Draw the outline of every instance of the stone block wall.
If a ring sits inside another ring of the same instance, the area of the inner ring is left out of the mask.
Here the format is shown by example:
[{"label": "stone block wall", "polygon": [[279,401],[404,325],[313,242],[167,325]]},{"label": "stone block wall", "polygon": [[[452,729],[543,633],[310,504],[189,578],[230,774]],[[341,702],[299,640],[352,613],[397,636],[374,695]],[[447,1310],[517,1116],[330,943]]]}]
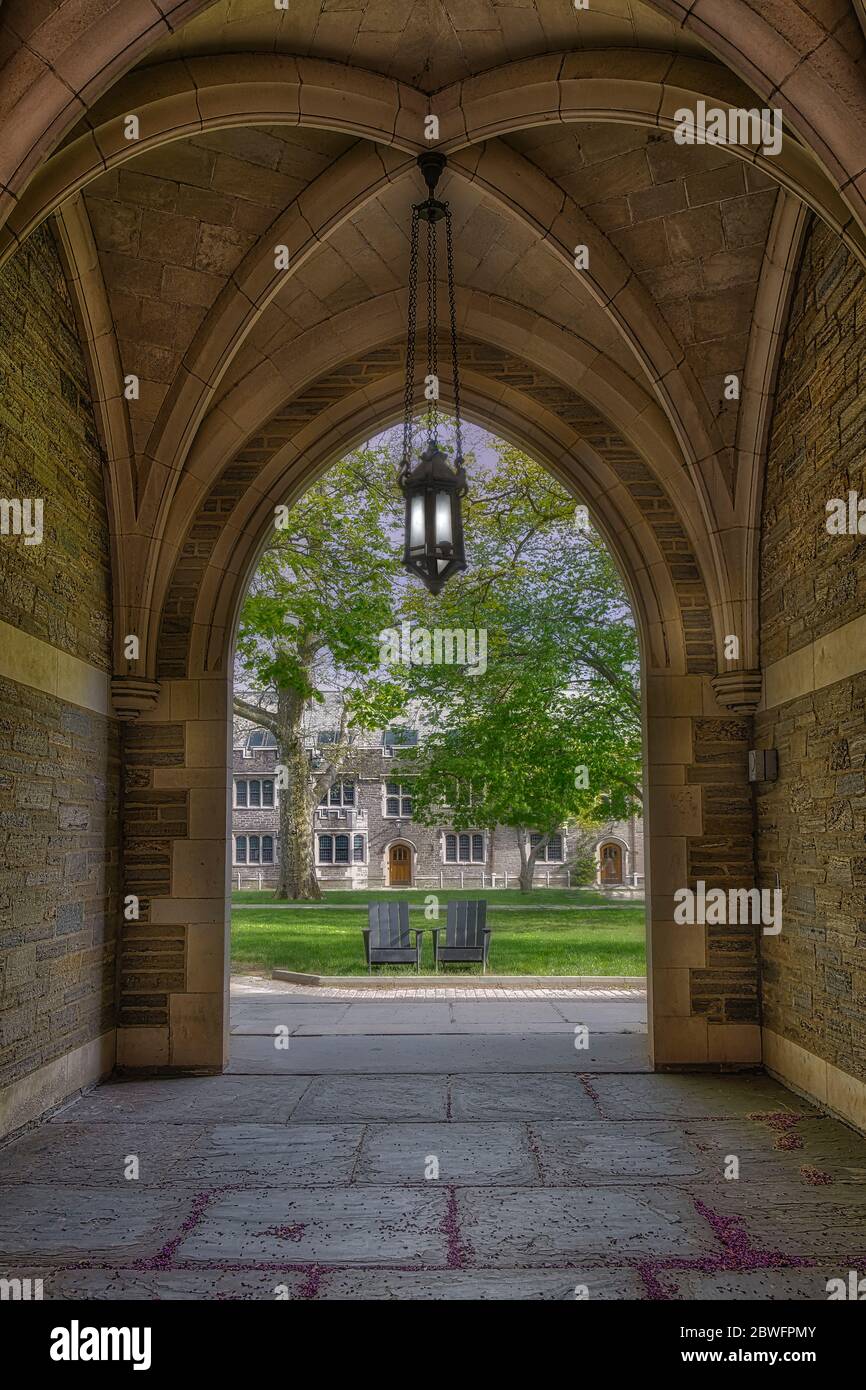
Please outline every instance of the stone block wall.
[{"label": "stone block wall", "polygon": [[230,827],[229,788],[230,762],[229,686],[225,674],[202,680],[161,681],[157,704],[124,729],[123,788],[125,892],[138,898],[138,919],[122,921],[117,1058],[118,1068],[221,1070],[228,1058],[229,876],[226,849]]},{"label": "stone block wall", "polygon": [[747,771],[750,719],[733,716],[718,702],[709,676],[657,677],[647,677],[647,734],[645,752],[647,767],[647,879],[650,908],[648,939],[649,1013],[654,1064],[659,1068],[752,1066],[760,1063],[761,1047],[756,928],[751,925],[680,924],[674,917],[675,893],[703,882],[708,889],[750,889],[754,884],[753,821]]},{"label": "stone block wall", "polygon": [[[703,788],[703,835],[690,839],[688,857],[690,887],[700,880],[724,890],[754,887],[753,815],[747,773],[750,726],[748,718],[697,718],[693,724],[694,760],[687,774],[689,784]],[[754,923],[730,923],[706,926],[706,968],[691,971],[692,1012],[712,1023],[757,1023],[759,1017],[757,983],[757,935]]]},{"label": "stone block wall", "polygon": [[858,535],[831,535],[826,528],[827,500],[866,493],[863,428],[866,421],[866,282],[862,271],[830,230],[813,221],[805,243],[793,295],[780,372],[767,468],[761,555],[761,637],[765,679],[764,703],[756,718],[756,745],[779,750],[779,780],[757,788],[758,865],[763,886],[772,887],[777,873],[783,890],[783,928],[780,936],[762,938],[764,1056],[771,1068],[866,1127],[866,710],[866,539]]},{"label": "stone block wall", "polygon": [[12,681],[0,680],[0,837],[3,862],[0,879],[0,1089],[111,1030],[114,1025],[115,968],[114,961],[118,863],[118,751],[116,722]]},{"label": "stone block wall", "polygon": [[44,542],[26,546],[21,538],[0,537],[0,619],[106,672],[110,671],[111,592],[109,543],[101,454],[75,316],[50,228],[42,225],[0,273],[0,497],[44,499]]},{"label": "stone block wall", "polygon": [[118,728],[109,714],[111,611],[110,559],[101,456],[75,317],[50,229],[39,229],[0,274],[0,498],[43,500],[43,542],[29,546],[7,526],[0,536],[0,1134],[19,1126],[110,1069],[114,1062],[116,920],[119,908]]},{"label": "stone block wall", "polygon": [[189,795],[184,788],[155,786],[155,770],[180,768],[184,761],[184,727],[180,722],[162,725],[132,724],[124,729],[123,752],[124,847],[125,891],[139,898],[139,919],[124,921],[120,965],[119,1023],[123,1026],[168,1026],[168,994],[185,988],[185,939],[182,925],[156,923],[152,909],[153,899],[167,897],[171,890],[172,842],[188,837]]}]

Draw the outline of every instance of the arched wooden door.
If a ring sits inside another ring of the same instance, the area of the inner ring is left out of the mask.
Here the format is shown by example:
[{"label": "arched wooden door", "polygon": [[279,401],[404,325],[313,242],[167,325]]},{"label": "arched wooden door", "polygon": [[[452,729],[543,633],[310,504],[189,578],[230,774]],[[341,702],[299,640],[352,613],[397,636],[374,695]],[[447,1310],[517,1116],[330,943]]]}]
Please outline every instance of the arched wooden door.
[{"label": "arched wooden door", "polygon": [[609,843],[602,846],[600,853],[601,863],[601,883],[606,884],[621,884],[623,880],[622,847],[616,843]]},{"label": "arched wooden door", "polygon": [[404,844],[395,844],[390,847],[389,854],[389,886],[411,885],[411,848]]}]

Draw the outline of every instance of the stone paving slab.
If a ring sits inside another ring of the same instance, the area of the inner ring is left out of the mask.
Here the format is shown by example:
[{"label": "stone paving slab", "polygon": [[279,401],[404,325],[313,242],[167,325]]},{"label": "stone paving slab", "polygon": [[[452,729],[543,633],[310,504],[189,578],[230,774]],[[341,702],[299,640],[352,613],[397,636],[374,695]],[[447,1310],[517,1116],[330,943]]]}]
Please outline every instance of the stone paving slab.
[{"label": "stone paving slab", "polygon": [[364,1128],[359,1124],[292,1124],[280,1126],[251,1124],[213,1126],[180,1157],[172,1171],[172,1181],[202,1185],[203,1179],[208,1184],[237,1183],[262,1186],[331,1185],[351,1182]]},{"label": "stone paving slab", "polygon": [[[65,1186],[128,1189],[164,1184],[176,1174],[182,1156],[195,1147],[206,1131],[202,1124],[169,1124],[151,1121],[137,1124],[123,1122],[95,1126],[88,1122],[72,1122],[61,1125],[45,1125],[25,1133],[14,1142],[0,1149],[0,1201],[3,1187],[19,1183],[51,1183],[61,1175]],[[139,1159],[138,1179],[126,1179],[125,1172],[131,1155]]]},{"label": "stone paving slab", "polygon": [[[109,1188],[146,1187],[183,1184],[196,1187],[216,1183],[233,1182],[264,1185],[349,1183],[352,1177],[363,1131],[361,1124],[238,1124],[212,1125],[152,1122],[135,1125],[124,1123],[93,1125],[88,1123],[42,1126],[0,1150],[0,1190],[13,1184],[49,1182],[60,1173],[66,1185]],[[132,1180],[124,1176],[130,1155],[139,1159],[139,1178]]]},{"label": "stone paving slab", "polygon": [[461,1240],[471,1252],[472,1262],[488,1265],[526,1266],[588,1260],[588,1257],[691,1256],[707,1255],[718,1250],[711,1226],[699,1215],[689,1194],[674,1188],[617,1187],[591,1188],[455,1188]]},{"label": "stone paving slab", "polygon": [[575,1301],[578,1285],[585,1285],[591,1300],[640,1299],[645,1296],[645,1288],[639,1274],[632,1268],[577,1267],[559,1270],[453,1270],[416,1272],[380,1270],[325,1272],[318,1289],[318,1298],[330,1300],[370,1300],[463,1301],[468,1300]]},{"label": "stone paving slab", "polygon": [[235,1036],[229,1071],[230,1075],[371,1073],[375,1074],[416,1073],[444,1074],[466,1070],[500,1072],[574,1071],[576,1055],[583,1070],[647,1069],[646,1039],[636,1034],[590,1034],[588,1049],[577,1053],[573,1045],[573,1032],[558,1034],[480,1035],[468,1040],[459,1036],[360,1036],[350,1039],[331,1036],[311,1038],[293,1037],[289,1049],[276,1049],[273,1037]]},{"label": "stone paving slab", "polygon": [[449,1001],[418,1001],[414,1002],[394,1000],[389,1002],[355,1001],[346,1005],[346,1013],[340,1021],[343,1026],[358,1022],[368,1029],[381,1025],[387,1026],[404,1025],[416,1028],[425,1023],[432,1027],[441,1026],[446,1033],[451,1027],[452,1007]]},{"label": "stone paving slab", "polygon": [[804,1257],[842,1259],[863,1263],[866,1275],[866,1189],[861,1187],[811,1186],[804,1183],[778,1182],[723,1181],[716,1176],[714,1181],[703,1188],[696,1183],[693,1191],[722,1218],[742,1227],[748,1234],[750,1248],[778,1253],[787,1259]]},{"label": "stone paving slab", "polygon": [[[376,1036],[426,1034],[500,1035],[574,1031],[575,1024],[585,1024],[593,1033],[616,1032],[646,1033],[645,1009],[618,1003],[571,1005],[549,1002],[532,1004],[521,1001],[506,1003],[447,1001],[435,1003],[393,1001],[385,1006],[363,1002],[339,1005],[339,1018],[323,1005],[299,1009],[292,1001],[253,1011],[239,1010],[231,1030],[233,1036],[273,1037],[277,1028],[302,1037]],[[569,1010],[570,1017],[564,1017],[559,1008]]]},{"label": "stone paving slab", "polygon": [[634,1026],[639,1025],[646,1031],[647,1015],[646,999],[636,1001],[626,999],[602,1002],[597,1000],[563,1000],[551,1001],[558,1015],[570,1024],[585,1023],[592,1027],[598,1028],[615,1023]]},{"label": "stone paving slab", "polygon": [[144,1301],[277,1300],[279,1288],[289,1300],[304,1299],[311,1294],[311,1277],[308,1272],[290,1268],[238,1271],[203,1265],[193,1269],[139,1271],[117,1264],[104,1268],[59,1270],[43,1265],[15,1269],[17,1277],[43,1278],[43,1296],[45,1300],[124,1301]]},{"label": "stone paving slab", "polygon": [[410,1023],[391,1026],[381,1025],[372,1025],[368,1027],[356,1023],[352,1025],[335,1025],[324,1032],[319,1027],[302,1025],[292,1029],[292,1038],[305,1039],[314,1039],[323,1037],[352,1039],[363,1038],[430,1037],[442,1035],[444,1030],[436,1025],[424,1027],[423,1023],[413,1027]]},{"label": "stone paving slab", "polygon": [[531,1031],[540,1026],[582,1022],[601,1030],[646,1025],[645,1002],[588,1000],[581,1002],[549,1000],[441,1000],[437,1001],[392,999],[385,1002],[364,1000],[340,1003],[312,1003],[289,997],[261,1001],[258,997],[242,1000],[232,1006],[233,1032],[241,1034],[266,1034],[278,1025],[313,1031],[350,1030],[355,1026],[359,1032],[389,1031],[404,1028],[408,1031],[462,1031],[468,1025],[483,1026],[496,1033]]},{"label": "stone paving slab", "polygon": [[786,1111],[779,1116],[768,1111],[771,1121],[781,1120],[782,1128],[767,1124],[758,1110],[736,1120],[726,1119],[703,1125],[687,1122],[683,1129],[685,1137],[704,1158],[705,1166],[721,1172],[729,1154],[739,1158],[741,1179],[774,1183],[790,1182],[818,1186],[829,1180],[833,1184],[866,1185],[866,1145],[861,1135],[828,1117],[814,1114],[811,1110],[801,1118]]},{"label": "stone paving slab", "polygon": [[293,1121],[433,1121],[446,1119],[448,1108],[447,1080],[443,1077],[422,1076],[396,1077],[335,1076],[315,1078],[294,1113]]},{"label": "stone paving slab", "polygon": [[522,1000],[505,1003],[500,1001],[458,1000],[450,1003],[451,1014],[458,1025],[478,1024],[490,1027],[492,1031],[510,1030],[543,1023],[551,1023],[561,1025],[564,1021],[558,1012],[554,1001],[545,1000],[529,1001]]},{"label": "stone paving slab", "polygon": [[18,1184],[13,1199],[0,1203],[0,1262],[17,1269],[20,1264],[34,1262],[61,1262],[76,1258],[117,1258],[126,1264],[154,1254],[180,1225],[189,1209],[188,1194],[143,1189],[130,1182],[117,1191],[67,1185],[58,1178],[51,1184]]},{"label": "stone paving slab", "polygon": [[[699,1300],[723,1301],[752,1300],[764,1303],[783,1300],[802,1301],[827,1301],[827,1280],[842,1277],[847,1283],[848,1269],[832,1263],[822,1263],[809,1268],[798,1269],[778,1268],[763,1270],[705,1272],[685,1270],[659,1270],[656,1276],[660,1288],[667,1298],[684,1301]],[[766,1322],[777,1322],[770,1305]]]},{"label": "stone paving slab", "polygon": [[285,1123],[310,1085],[310,1076],[248,1077],[239,1078],[226,1074],[208,1077],[110,1081],[72,1103],[53,1118],[51,1123],[82,1123],[97,1124],[136,1121],[149,1114],[162,1123],[217,1123],[229,1117],[237,1122]]},{"label": "stone paving slab", "polygon": [[341,1188],[248,1190],[217,1195],[209,1204],[198,1223],[182,1243],[183,1261],[242,1260],[354,1264],[445,1265],[448,1253],[447,1222],[448,1194],[444,1188],[428,1185],[423,1189],[360,1187],[352,1189]]},{"label": "stone paving slab", "polygon": [[343,1021],[351,1006],[348,1002],[298,1001],[292,998],[269,1000],[263,1004],[250,1005],[247,1001],[240,1007],[232,1007],[230,1032],[235,1033],[265,1033],[277,1025],[287,1025],[291,1028],[304,1024],[315,1023],[325,1030]]},{"label": "stone paving slab", "polygon": [[[494,1183],[510,1184],[539,1183],[539,1173],[525,1125],[493,1122],[484,1126],[456,1123],[372,1125],[365,1132],[354,1181],[377,1184],[428,1185],[433,1181],[452,1185]],[[437,1162],[436,1179],[429,1178],[431,1157]]]},{"label": "stone paving slab", "polygon": [[47,1265],[31,1265],[15,1269],[16,1278],[42,1279],[45,1301],[148,1301],[207,1300],[276,1301],[278,1297],[293,1301],[314,1298],[327,1301],[575,1301],[577,1289],[585,1287],[591,1301],[645,1298],[645,1285],[635,1269],[586,1266],[558,1270],[520,1269],[514,1270],[404,1269],[360,1268],[299,1270],[295,1268],[239,1271],[201,1264],[194,1268],[142,1272],[126,1268],[59,1270]]},{"label": "stone paving slab", "polygon": [[[313,1298],[328,1301],[575,1301],[578,1290],[585,1286],[589,1302],[646,1299],[647,1286],[636,1267],[577,1263],[565,1269],[426,1269],[422,1271],[374,1268],[312,1269],[280,1268],[277,1262],[266,1270],[228,1270],[203,1264],[187,1269],[142,1272],[117,1265],[96,1269],[58,1270],[50,1265],[16,1264],[14,1277],[42,1280],[45,1301],[213,1300],[275,1301],[279,1295],[292,1301]],[[668,1299],[675,1301],[826,1301],[828,1280],[848,1277],[848,1269],[826,1261],[807,1268],[706,1272],[683,1269],[651,1268],[652,1284]],[[0,1274],[7,1277],[12,1271],[2,1268]]]},{"label": "stone paving slab", "polygon": [[482,1122],[501,1120],[591,1119],[597,1116],[596,1105],[577,1075],[549,1075],[544,1073],[519,1075],[458,1075],[450,1078],[450,1113],[454,1120]]},{"label": "stone paving slab", "polygon": [[[430,1003],[423,1002],[405,1003],[395,1001],[388,1005],[363,1003],[346,1005],[346,1014],[334,1026],[317,1030],[333,1036],[356,1034],[386,1035],[393,1032],[420,1033],[453,1032],[451,1009],[448,1002]],[[296,1019],[298,1035],[310,1035],[321,1021],[317,1018],[306,1016]]]},{"label": "stone paving slab", "polygon": [[697,1118],[739,1116],[754,1111],[790,1111],[817,1114],[815,1109],[765,1074],[755,1072],[741,1077],[720,1075],[628,1074],[594,1076],[592,1084],[598,1096],[602,1115],[610,1119]]},{"label": "stone paving slab", "polygon": [[702,1167],[680,1130],[676,1126],[645,1123],[614,1123],[596,1120],[582,1122],[533,1122],[529,1127],[530,1141],[545,1183],[553,1186],[587,1183],[597,1186],[639,1180],[672,1182],[701,1174]]},{"label": "stone paving slab", "polygon": [[[573,1040],[575,1025],[561,1020],[511,1026],[478,1023],[470,1024],[452,1024],[448,1029],[422,1024],[413,1027],[410,1023],[395,1026],[377,1025],[366,1027],[362,1024],[334,1024],[324,1031],[317,1025],[303,1025],[293,1028],[290,1036],[299,1038],[320,1037],[431,1037],[435,1036],[468,1037],[522,1036],[552,1034],[564,1035]],[[611,1027],[591,1025],[590,1032],[599,1034],[614,1033],[646,1037],[646,1026],[642,1024],[629,1025],[619,1024]],[[270,1036],[268,1032],[260,1029],[238,1030],[249,1035]]]}]

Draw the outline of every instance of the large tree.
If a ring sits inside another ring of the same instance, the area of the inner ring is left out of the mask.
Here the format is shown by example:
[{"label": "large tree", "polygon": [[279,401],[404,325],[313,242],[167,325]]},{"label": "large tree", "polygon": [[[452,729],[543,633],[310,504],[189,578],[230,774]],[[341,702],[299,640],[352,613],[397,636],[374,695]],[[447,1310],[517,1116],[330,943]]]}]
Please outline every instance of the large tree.
[{"label": "large tree", "polygon": [[406,686],[423,706],[428,732],[407,768],[414,776],[414,815],[428,823],[441,823],[444,816],[457,830],[505,825],[517,829],[521,855],[520,887],[531,890],[536,862],[553,834],[569,822],[591,825],[625,817],[640,806],[641,746],[638,645],[628,599],[609,552],[571,496],[544,470],[513,447],[499,443],[472,473],[465,511],[468,569],[434,598],[415,585],[404,594],[403,616],[414,628],[486,632],[488,669],[470,675],[468,667],[441,662],[404,669]]},{"label": "large tree", "polygon": [[[313,820],[316,806],[344,764],[352,744],[363,731],[383,727],[400,713],[405,692],[379,672],[379,632],[393,621],[395,585],[400,569],[394,529],[398,499],[392,450],[384,443],[355,451],[328,471],[279,521],[255,573],[241,612],[237,642],[234,712],[273,733],[277,744],[280,859],[276,897],[315,900],[321,896],[315,870]],[[311,710],[326,702],[334,725],[315,766],[304,743]]]}]

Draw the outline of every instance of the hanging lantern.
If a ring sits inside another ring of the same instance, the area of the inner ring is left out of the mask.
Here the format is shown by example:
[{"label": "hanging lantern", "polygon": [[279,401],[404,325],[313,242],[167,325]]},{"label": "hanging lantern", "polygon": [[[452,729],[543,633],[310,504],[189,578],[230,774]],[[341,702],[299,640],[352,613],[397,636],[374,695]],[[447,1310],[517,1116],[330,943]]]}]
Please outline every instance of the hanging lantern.
[{"label": "hanging lantern", "polygon": [[[466,568],[461,509],[461,500],[467,490],[463,461],[454,287],[451,206],[435,199],[436,185],[446,163],[445,155],[431,151],[420,154],[418,163],[428,185],[428,199],[413,206],[410,241],[409,301],[407,338],[402,457],[399,479],[405,500],[404,567],[419,578],[431,593],[438,594],[452,574]],[[439,397],[437,307],[437,225],[445,222],[450,341],[455,420],[455,460],[452,466],[436,440],[436,404]],[[412,465],[412,421],[414,410],[415,346],[417,310],[419,222],[427,224],[427,367],[424,392],[427,402],[427,444],[418,461]]]}]

